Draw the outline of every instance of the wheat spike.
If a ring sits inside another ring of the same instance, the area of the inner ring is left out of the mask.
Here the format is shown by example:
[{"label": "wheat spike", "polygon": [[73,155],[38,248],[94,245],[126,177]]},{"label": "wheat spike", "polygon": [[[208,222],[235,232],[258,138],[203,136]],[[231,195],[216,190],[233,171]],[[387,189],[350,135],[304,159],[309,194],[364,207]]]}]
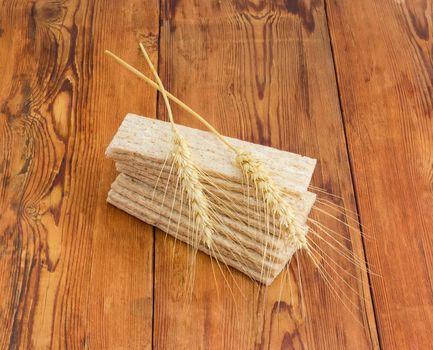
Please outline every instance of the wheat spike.
[{"label": "wheat spike", "polygon": [[209,214],[209,202],[204,193],[204,189],[203,185],[200,181],[199,173],[192,160],[190,151],[184,139],[177,133],[174,134],[174,147],[172,157],[172,161],[176,168],[181,188],[186,193],[191,209],[195,225],[203,235],[205,244],[210,248],[212,244],[213,227]]},{"label": "wheat spike", "polygon": [[262,196],[268,213],[277,218],[288,241],[296,250],[302,248],[307,248],[306,235],[299,230],[291,208],[285,199],[279,186],[275,184],[263,163],[248,152],[243,152],[238,152],[235,160],[241,170],[243,175],[249,183],[253,184],[258,194]]},{"label": "wheat spike", "polygon": [[[106,49],[105,53],[114,58],[117,62],[163,94],[164,100],[169,98],[206,126],[218,139],[236,154],[236,162],[240,168],[245,178],[254,185],[257,193],[262,195],[267,206],[268,212],[275,214],[279,221],[282,229],[286,234],[285,236],[293,247],[298,248],[308,249],[306,236],[298,228],[293,218],[292,211],[289,204],[284,199],[284,195],[279,186],[275,184],[265,166],[262,162],[251,155],[239,149],[226,140],[207,120],[181,101],[171,94],[167,92],[161,84],[157,84],[142,73],[120,58]],[[144,47],[140,44],[143,52]]]},{"label": "wheat spike", "polygon": [[[220,134],[208,121],[176,97],[165,90],[142,45],[139,44],[154,74],[158,84],[109,51],[104,52],[162,94],[173,129],[173,150],[171,156],[172,164],[177,170],[178,182],[189,205],[188,209],[192,216],[192,226],[197,239],[210,250],[206,253],[217,258],[218,267],[222,272],[218,259],[227,265],[224,258],[228,251],[218,251],[221,224],[214,212],[215,204],[221,205],[217,197],[213,197],[211,192],[205,190],[206,177],[200,168],[193,161],[189,147],[174,123],[168,99],[173,101],[203,124],[224,144],[235,154],[234,160],[242,175],[242,186],[246,184],[249,206],[249,196],[250,184],[255,190],[255,199],[261,199],[264,205],[259,210],[264,210],[266,237],[271,240],[271,229],[275,234],[275,228],[280,235],[279,239],[284,238],[289,246],[294,250],[296,259],[298,251],[305,252],[313,262],[321,276],[330,289],[350,312],[352,307],[359,309],[351,300],[339,284],[343,283],[359,297],[364,298],[341,277],[343,273],[359,282],[361,278],[345,269],[344,265],[339,266],[339,261],[333,258],[331,254],[337,254],[364,272],[375,274],[366,266],[362,256],[359,257],[335,237],[351,242],[351,236],[340,234],[316,220],[309,218],[308,234],[301,226],[293,211],[292,205],[287,199],[287,194],[274,179],[268,166],[253,153],[246,151]],[[339,205],[325,199],[318,199],[317,203],[322,204],[327,210],[316,206],[312,209],[335,220],[341,224],[363,236],[362,226],[357,219],[347,215],[344,203]],[[267,248],[273,245],[273,241],[265,241],[261,270],[252,278],[266,282],[266,268],[264,263],[273,260],[268,257]],[[228,264],[243,272],[248,271],[243,268],[243,253],[236,252],[235,256]],[[310,185],[313,190],[342,200],[342,198]],[[299,262],[297,262],[301,299],[303,294]],[[343,215],[346,220],[329,212],[330,208]],[[240,247],[243,242],[236,240],[236,234],[229,237]],[[196,247],[198,242],[184,241]],[[278,224],[270,228],[271,219]],[[234,212],[226,211],[231,217],[235,218]],[[225,280],[231,292],[230,286],[223,274]],[[347,219],[353,222],[348,224]],[[207,195],[213,200],[208,200]],[[357,213],[351,212],[356,217]],[[331,274],[336,274],[336,278]]]},{"label": "wheat spike", "polygon": [[190,150],[186,142],[180,134],[174,122],[171,108],[166,91],[161,80],[142,43],[139,43],[140,48],[157,82],[165,103],[170,121],[173,129],[173,145],[172,160],[173,164],[177,170],[177,174],[181,189],[185,193],[192,212],[193,224],[199,234],[203,235],[203,241],[210,249],[212,245],[212,236],[214,231],[210,214],[210,208],[208,200],[204,192],[204,187],[200,180],[199,172],[192,159]]}]

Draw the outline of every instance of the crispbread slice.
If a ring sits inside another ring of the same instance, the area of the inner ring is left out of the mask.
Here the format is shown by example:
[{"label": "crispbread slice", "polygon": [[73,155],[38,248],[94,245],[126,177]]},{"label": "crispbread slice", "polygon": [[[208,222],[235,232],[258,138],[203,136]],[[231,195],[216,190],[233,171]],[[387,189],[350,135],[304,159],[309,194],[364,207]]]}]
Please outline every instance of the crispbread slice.
[{"label": "crispbread slice", "polygon": [[[234,153],[223,145],[211,133],[182,126],[177,127],[190,148],[192,158],[200,173],[200,181],[208,198],[210,214],[213,222],[212,244],[208,248],[194,226],[184,195],[178,185],[176,171],[171,162],[171,153],[173,149],[173,135],[172,126],[166,122],[128,114],[106,151],[107,156],[116,161],[116,167],[120,174],[113,183],[107,201],[142,220],[159,228],[178,239],[235,268],[257,281],[269,285],[282,270],[296,250],[281,232],[278,220],[266,212],[263,201],[252,186],[246,186],[234,157]],[[310,158],[230,138],[226,139],[238,148],[251,153],[266,165],[275,184],[280,188],[292,209],[298,228],[307,235],[308,229],[306,221],[315,200],[315,194],[307,191],[316,161]]]},{"label": "crispbread slice", "polygon": [[[167,122],[139,116],[129,113],[125,118],[107,149],[106,154],[110,159],[116,155],[134,154],[136,157],[163,163],[168,158],[172,150],[172,126]],[[273,179],[278,186],[289,191],[306,192],[317,160],[288,152],[227,137],[228,141],[239,148],[252,153],[259,159],[264,162],[273,174]],[[179,132],[186,140],[191,150],[192,157],[196,165],[206,173],[227,178],[234,182],[240,183],[242,178],[240,171],[234,161],[234,154],[217,140],[215,136],[209,132],[178,125]]]},{"label": "crispbread slice", "polygon": [[[110,190],[107,201],[111,204],[145,222],[157,227],[163,231],[167,231],[167,223],[160,219],[164,219],[157,213],[145,207],[143,207],[129,200],[117,192]],[[254,270],[244,266],[237,257],[233,258],[228,254],[223,255],[220,255],[219,260],[223,263],[234,268],[255,280],[266,285],[270,285],[275,277],[269,274],[262,274]],[[180,227],[175,238],[203,252],[208,255],[212,255],[208,248],[204,244],[195,245],[191,242],[191,238],[183,227]],[[286,264],[281,264],[280,266],[276,267],[273,275],[277,276]],[[278,267],[280,271],[276,271]]]},{"label": "crispbread slice", "polygon": [[[218,201],[227,202],[227,206],[233,207],[240,211],[250,208],[252,211],[251,216],[256,216],[263,211],[263,201],[252,199],[255,193],[253,189],[246,193],[239,184],[234,185],[226,180],[213,178],[209,179],[203,178],[203,184],[210,197],[210,201],[215,200],[217,196]],[[116,161],[116,168],[119,173],[124,173],[130,176],[148,184],[153,187],[163,188],[167,191],[175,191],[176,179],[176,174],[172,172],[171,174],[158,168],[142,167],[133,162],[129,158],[122,161]],[[286,194],[286,198],[292,207],[295,218],[299,224],[304,224],[315,201],[316,195],[310,192],[298,193],[292,192]],[[270,218],[271,225],[275,223]]]},{"label": "crispbread slice", "polygon": [[[214,251],[210,252],[208,248],[200,241],[196,239],[192,239],[191,234],[194,230],[188,217],[175,212],[171,214],[168,208],[161,210],[157,203],[147,200],[142,197],[134,195],[134,193],[125,188],[118,188],[110,190],[107,200],[112,204],[144,221],[154,225],[164,231],[168,232],[176,238],[216,258],[223,263],[235,268],[252,278],[266,285],[270,284],[283,268],[293,253],[288,247],[281,244],[281,254],[284,258],[277,258],[266,253],[264,261],[258,251],[255,255],[251,249],[247,249],[244,245],[240,245],[237,240],[234,241],[222,235],[216,235],[214,238]],[[264,246],[259,244],[256,247],[261,250]],[[171,223],[172,228],[168,227]],[[137,202],[132,199],[138,200]]]},{"label": "crispbread slice", "polygon": [[[163,215],[167,214],[166,216],[170,219],[169,215],[175,212],[185,216],[189,216],[189,210],[187,206],[181,205],[182,198],[179,191],[175,197],[173,192],[166,192],[160,189],[155,189],[150,185],[133,178],[125,174],[121,173],[112,184],[111,188],[117,192],[128,191],[127,195],[132,200],[138,203],[145,203],[142,205],[150,205]],[[217,222],[218,234],[228,236],[232,232],[236,232],[236,238],[232,239],[243,243],[244,237],[248,241],[255,241],[252,245],[253,250],[257,251],[264,255],[264,250],[270,251],[269,254],[273,254],[273,248],[280,249],[284,242],[279,233],[274,227],[270,227],[268,232],[264,232],[265,228],[261,225],[255,225],[251,222],[247,223],[246,220],[234,219],[226,214],[218,208],[212,208],[218,216],[218,224]],[[278,257],[284,260],[285,256],[282,255]],[[227,234],[227,230],[232,231]],[[246,243],[247,247],[250,244]]]}]

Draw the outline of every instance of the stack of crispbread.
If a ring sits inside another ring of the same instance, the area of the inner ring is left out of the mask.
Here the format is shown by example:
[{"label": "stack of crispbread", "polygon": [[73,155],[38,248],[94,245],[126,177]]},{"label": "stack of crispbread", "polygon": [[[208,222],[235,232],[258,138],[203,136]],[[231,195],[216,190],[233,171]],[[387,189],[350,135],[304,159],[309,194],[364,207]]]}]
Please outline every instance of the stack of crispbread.
[{"label": "stack of crispbread", "polygon": [[[173,148],[172,141],[172,126],[166,122],[129,114],[128,113],[105,154],[116,162],[116,167],[120,174],[113,183],[107,199],[111,204],[189,244],[224,263],[233,267],[265,285],[269,285],[280,272],[294,253],[293,249],[278,233],[278,224],[271,216],[266,220],[262,202],[256,198],[255,190],[243,183],[241,173],[234,161],[234,153],[224,146],[211,133],[178,125],[179,131],[188,144],[195,164],[205,175],[201,179],[211,204],[211,208],[216,220],[212,251],[197,237],[197,233],[193,226],[187,200],[178,185],[176,171],[172,166],[170,156]],[[315,200],[315,195],[307,191],[316,161],[299,155],[227,137],[227,140],[240,149],[250,152],[265,163],[270,170],[275,183],[282,188],[294,212],[297,221],[307,232],[306,219]]]}]

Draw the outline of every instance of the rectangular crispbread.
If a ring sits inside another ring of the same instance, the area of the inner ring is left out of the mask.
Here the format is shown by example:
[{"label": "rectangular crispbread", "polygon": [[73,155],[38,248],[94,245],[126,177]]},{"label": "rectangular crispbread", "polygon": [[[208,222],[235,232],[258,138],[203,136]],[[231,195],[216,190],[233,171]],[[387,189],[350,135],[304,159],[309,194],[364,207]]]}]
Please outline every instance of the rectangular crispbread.
[{"label": "rectangular crispbread", "polygon": [[[184,199],[178,185],[176,173],[171,163],[172,141],[172,126],[166,122],[128,114],[106,151],[106,155],[116,161],[116,168],[120,174],[113,183],[107,199],[112,204],[136,217],[165,231],[176,238],[216,258],[223,263],[233,267],[265,285],[269,285],[281,271],[294,253],[293,249],[281,235],[276,218],[269,217],[265,222],[263,201],[254,197],[254,189],[245,186],[239,169],[234,160],[234,153],[223,145],[211,133],[178,125],[178,129],[188,144],[195,165],[206,174],[201,180],[210,203],[215,222],[212,252],[202,241],[198,240],[192,223],[188,206],[183,203]],[[235,139],[227,138],[235,146],[251,153],[268,167],[274,181],[282,190],[293,211],[296,222],[303,231],[308,232],[306,221],[315,200],[315,194],[307,191],[316,162],[314,159]]]}]

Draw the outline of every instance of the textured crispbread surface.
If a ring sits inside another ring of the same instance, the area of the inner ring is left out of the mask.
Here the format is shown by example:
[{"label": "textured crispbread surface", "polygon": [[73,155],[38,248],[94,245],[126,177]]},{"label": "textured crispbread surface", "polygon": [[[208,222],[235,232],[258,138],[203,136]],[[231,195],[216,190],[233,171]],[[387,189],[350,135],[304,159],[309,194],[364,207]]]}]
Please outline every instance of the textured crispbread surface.
[{"label": "textured crispbread surface", "polygon": [[[144,221],[157,227],[178,239],[235,268],[265,285],[269,285],[281,271],[296,251],[281,234],[278,220],[265,213],[263,200],[256,198],[255,189],[244,185],[241,173],[234,160],[234,154],[218,141],[213,134],[199,130],[178,126],[190,149],[195,164],[201,172],[201,181],[209,202],[209,208],[214,221],[211,250],[199,237],[191,220],[190,207],[184,203],[184,195],[178,187],[177,173],[171,162],[171,153],[173,148],[172,129],[169,123],[128,114],[106,151],[107,156],[116,161],[116,167],[120,174],[113,183],[107,199],[110,203]],[[273,180],[282,190],[293,211],[294,217],[300,230],[307,234],[306,221],[315,200],[315,195],[307,191],[315,164],[315,160],[279,150],[234,139],[226,138],[235,146],[251,153],[268,167]]]},{"label": "textured crispbread surface", "polygon": [[[106,155],[110,158],[115,154],[133,154],[140,158],[143,154],[146,159],[162,162],[169,157],[172,147],[172,132],[171,125],[167,122],[139,116],[128,113],[106,151]],[[307,190],[316,164],[316,160],[296,154],[228,137],[226,139],[238,148],[251,152],[256,157],[265,163],[273,174],[273,178],[278,186],[291,191],[303,192]],[[239,169],[234,161],[234,153],[226,147],[211,133],[183,126],[177,125],[180,132],[188,142],[195,164],[205,172],[229,178],[233,181],[240,182],[242,177]]]},{"label": "textured crispbread surface", "polygon": [[[134,216],[171,234],[176,238],[216,258],[222,262],[237,269],[252,278],[268,286],[287,263],[293,252],[283,241],[276,238],[270,240],[273,244],[266,244],[255,240],[257,236],[252,229],[243,230],[241,235],[239,230],[231,229],[223,234],[219,234],[214,237],[214,247],[212,252],[199,240],[195,240],[191,237],[194,230],[187,214],[174,211],[167,205],[161,205],[157,199],[148,200],[152,193],[148,192],[144,197],[142,189],[140,194],[126,187],[116,180],[112,187],[107,200],[112,204]],[[234,240],[233,235],[239,235]],[[169,198],[170,204],[173,198]]]},{"label": "textured crispbread surface", "polygon": [[[135,163],[133,159],[129,157],[125,157],[120,161],[116,161],[116,168],[119,173],[123,173],[147,183],[160,188],[167,188],[167,191],[174,191],[176,186],[168,186],[170,182],[174,185],[176,181],[176,175],[174,171],[170,172],[170,165],[164,166],[169,169],[165,171],[161,166],[143,165]],[[251,198],[254,196],[254,189],[250,188],[249,197],[241,184],[231,182],[225,179],[212,178],[208,180],[203,178],[203,183],[207,190],[218,196],[219,199],[229,199],[231,204],[236,207],[241,211],[250,206],[258,207],[255,209],[263,209],[263,201],[260,199],[253,202]],[[295,192],[291,192],[286,195],[287,201],[292,207],[294,216],[299,224],[305,223],[312,207],[315,201],[316,195],[310,192],[305,192],[301,193]]]}]

